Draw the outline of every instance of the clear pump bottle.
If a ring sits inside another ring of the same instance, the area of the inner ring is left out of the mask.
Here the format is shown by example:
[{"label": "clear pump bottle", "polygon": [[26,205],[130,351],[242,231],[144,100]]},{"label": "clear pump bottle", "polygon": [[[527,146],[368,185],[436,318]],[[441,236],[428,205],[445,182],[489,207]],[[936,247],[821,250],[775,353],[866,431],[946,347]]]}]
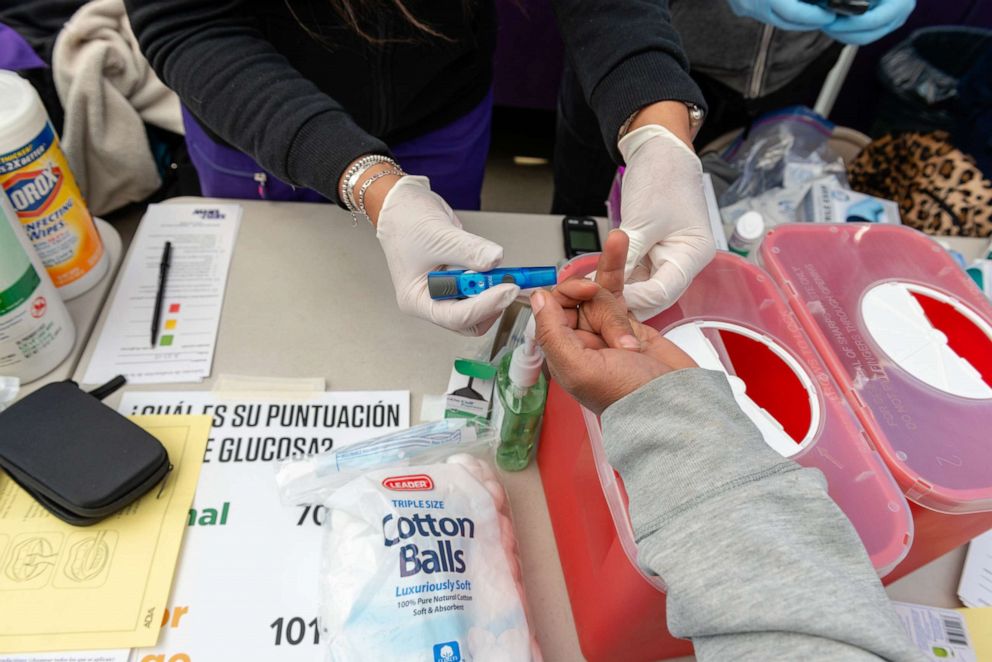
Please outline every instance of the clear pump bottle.
[{"label": "clear pump bottle", "polygon": [[534,323],[533,317],[526,327],[524,343],[502,359],[497,372],[496,381],[497,397],[494,402],[493,424],[497,428],[500,440],[497,450],[497,464],[505,471],[518,471],[526,468],[532,459],[538,438],[547,394],[547,382],[542,373],[544,357],[535,340]]}]

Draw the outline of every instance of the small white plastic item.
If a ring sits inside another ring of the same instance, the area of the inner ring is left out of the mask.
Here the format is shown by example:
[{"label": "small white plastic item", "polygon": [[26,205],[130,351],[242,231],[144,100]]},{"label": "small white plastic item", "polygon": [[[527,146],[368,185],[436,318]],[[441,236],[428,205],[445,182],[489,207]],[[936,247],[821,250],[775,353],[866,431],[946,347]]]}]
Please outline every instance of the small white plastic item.
[{"label": "small white plastic item", "polygon": [[525,328],[523,343],[513,350],[511,361],[508,374],[513,385],[521,390],[525,390],[536,384],[541,373],[543,363],[545,358],[535,339],[536,331],[535,318],[531,316]]},{"label": "small white plastic item", "polygon": [[736,220],[733,232],[728,241],[729,250],[746,257],[763,235],[765,230],[765,221],[761,214],[755,211],[747,211]]}]

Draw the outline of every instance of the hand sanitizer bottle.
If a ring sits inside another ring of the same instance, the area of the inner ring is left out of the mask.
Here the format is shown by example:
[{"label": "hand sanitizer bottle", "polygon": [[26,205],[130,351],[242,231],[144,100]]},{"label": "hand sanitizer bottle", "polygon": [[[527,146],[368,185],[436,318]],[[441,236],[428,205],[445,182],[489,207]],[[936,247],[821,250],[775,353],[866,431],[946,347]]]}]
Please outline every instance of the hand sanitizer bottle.
[{"label": "hand sanitizer bottle", "polygon": [[524,343],[502,359],[497,372],[496,381],[497,396],[494,400],[493,425],[499,433],[499,444],[497,450],[497,465],[505,471],[518,471],[527,467],[533,456],[539,433],[547,394],[547,382],[542,373],[543,355],[535,340],[534,318],[526,326]]}]

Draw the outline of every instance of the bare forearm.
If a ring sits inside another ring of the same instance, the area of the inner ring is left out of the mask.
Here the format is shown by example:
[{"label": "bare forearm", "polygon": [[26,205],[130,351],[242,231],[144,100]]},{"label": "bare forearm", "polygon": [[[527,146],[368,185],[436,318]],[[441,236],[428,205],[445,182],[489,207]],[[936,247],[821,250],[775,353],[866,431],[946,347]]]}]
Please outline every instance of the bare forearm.
[{"label": "bare forearm", "polygon": [[627,132],[633,131],[644,126],[655,124],[665,127],[692,149],[692,131],[688,107],[682,101],[661,101],[646,106],[636,113],[628,127]]}]

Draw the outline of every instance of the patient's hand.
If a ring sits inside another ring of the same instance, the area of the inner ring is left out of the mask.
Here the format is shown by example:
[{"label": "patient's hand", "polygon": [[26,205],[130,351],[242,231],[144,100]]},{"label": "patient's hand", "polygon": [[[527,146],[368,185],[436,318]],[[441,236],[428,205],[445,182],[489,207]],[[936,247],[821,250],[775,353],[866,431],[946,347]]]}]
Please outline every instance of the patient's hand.
[{"label": "patient's hand", "polygon": [[696,366],[691,358],[653,329],[639,323],[630,316],[622,298],[623,274],[627,248],[627,237],[622,231],[615,231],[610,234],[597,267],[596,282],[576,279],[563,282],[550,293],[539,290],[532,295],[531,301],[536,320],[537,339],[547,358],[552,375],[559,384],[591,411],[599,414],[613,403],[658,377],[677,370]]}]

